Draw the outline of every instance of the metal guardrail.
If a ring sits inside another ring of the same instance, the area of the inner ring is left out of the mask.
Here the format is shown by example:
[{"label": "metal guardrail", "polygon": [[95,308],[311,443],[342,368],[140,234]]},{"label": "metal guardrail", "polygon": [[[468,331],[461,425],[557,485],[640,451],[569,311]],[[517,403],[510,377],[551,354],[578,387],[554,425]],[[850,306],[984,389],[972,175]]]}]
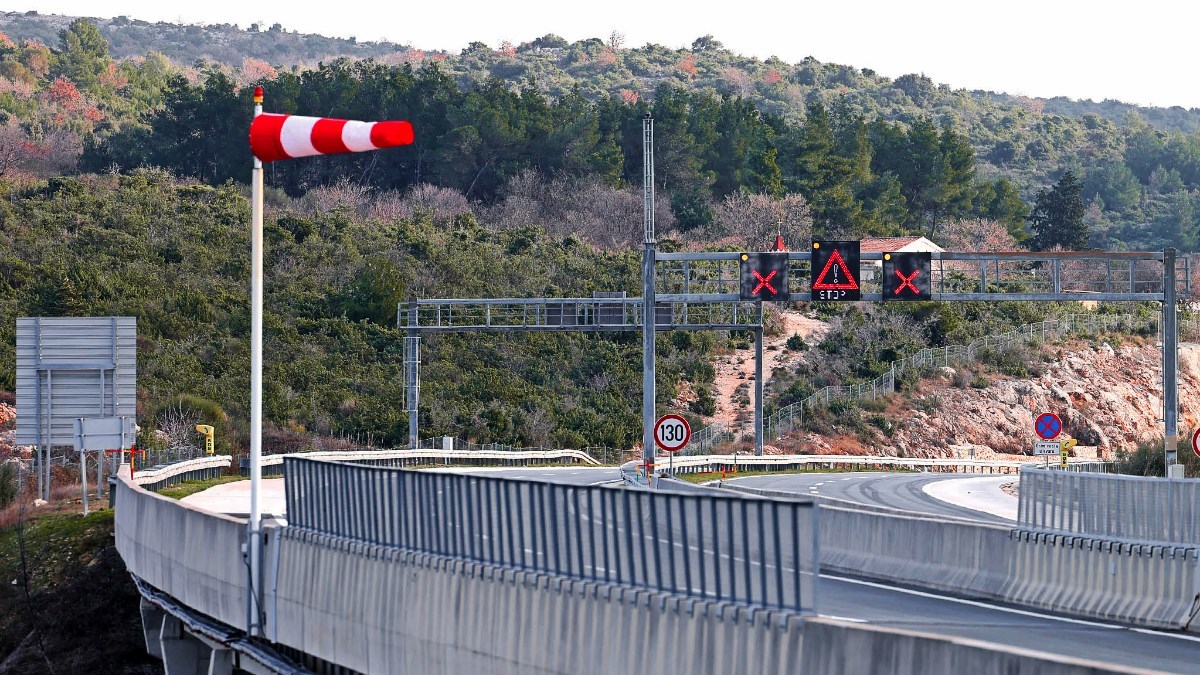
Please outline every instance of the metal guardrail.
[{"label": "metal guardrail", "polygon": [[857,400],[874,399],[894,392],[897,376],[908,370],[931,367],[957,365],[975,361],[982,354],[990,351],[1011,349],[1015,345],[1061,337],[1071,333],[1101,330],[1130,330],[1151,325],[1158,329],[1158,316],[1141,319],[1128,315],[1071,314],[1056,320],[1031,323],[1003,334],[983,337],[967,345],[950,345],[943,347],[923,349],[907,357],[893,362],[889,370],[873,380],[858,384],[825,387],[803,400],[782,408],[764,420],[764,437],[773,440],[804,422],[805,414],[836,400]]},{"label": "metal guardrail", "polygon": [[[876,456],[821,455],[756,455],[738,454],[677,457],[672,460],[661,456],[656,459],[656,468],[664,475],[672,465],[676,474],[720,472],[757,471],[821,470],[872,471],[903,470],[942,473],[1008,474],[1017,472],[1030,465],[1027,461],[947,459],[939,458],[907,458]],[[628,462],[621,467],[622,476],[637,473],[638,462]],[[645,476],[638,475],[639,484],[645,485]],[[627,484],[635,484],[627,479]]]},{"label": "metal guardrail", "polygon": [[813,610],[817,552],[816,508],[811,501],[775,501],[737,496],[640,491],[355,466],[292,456],[287,458],[287,509],[290,528],[450,558],[745,605],[805,611]]},{"label": "metal guardrail", "polygon": [[156,491],[164,487],[184,481],[216,477],[232,464],[232,457],[227,455],[212,455],[153,467],[136,471],[132,480],[133,483],[150,491]]},{"label": "metal guardrail", "polygon": [[[261,460],[263,475],[286,475],[285,457],[301,457],[359,464],[392,467],[407,467],[424,466],[434,463],[494,466],[527,466],[533,464],[560,463],[564,462],[600,466],[599,462],[585,452],[579,450],[515,451],[449,450],[429,449],[425,450],[398,450],[354,451],[327,451],[266,455]],[[248,459],[242,458],[240,467],[244,475],[248,472]]]},{"label": "metal guardrail", "polygon": [[1036,531],[1066,533],[1159,544],[1164,543],[1200,546],[1200,479],[1172,479],[1050,470],[1031,467],[1021,472],[1018,514],[1018,526]]}]

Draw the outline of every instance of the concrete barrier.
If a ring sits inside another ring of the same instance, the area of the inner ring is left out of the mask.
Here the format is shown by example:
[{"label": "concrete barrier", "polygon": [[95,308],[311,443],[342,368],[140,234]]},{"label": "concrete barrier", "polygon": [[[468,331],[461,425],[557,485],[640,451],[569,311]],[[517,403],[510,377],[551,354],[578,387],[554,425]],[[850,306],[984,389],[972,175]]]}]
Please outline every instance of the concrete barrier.
[{"label": "concrete barrier", "polygon": [[1009,569],[1006,552],[1010,543],[1008,527],[952,520],[934,517],[903,516],[822,505],[819,509],[821,569],[980,598],[995,599],[1001,597]]},{"label": "concrete barrier", "polygon": [[187,480],[215,477],[232,464],[232,457],[225,455],[212,455],[178,462],[166,465],[162,465],[140,470],[133,473],[132,482],[148,490],[155,491],[165,486]]},{"label": "concrete barrier", "polygon": [[1197,549],[1193,547],[1143,544],[1060,534],[1014,530],[1009,548],[1010,567],[1004,598],[1023,605],[1073,613],[1140,626],[1175,629],[1185,628],[1200,605],[1200,572]]},{"label": "concrete barrier", "polygon": [[[288,528],[280,541],[280,566],[274,601],[278,609],[277,642],[359,672],[388,673],[602,674],[607,673],[792,673],[802,657],[802,615],[753,609],[594,582],[575,581],[365,544],[327,535],[299,532]],[[316,577],[340,582],[314,584]]]},{"label": "concrete barrier", "polygon": [[[283,475],[285,457],[299,457],[331,461],[402,468],[433,463],[458,464],[475,464],[487,466],[525,466],[533,464],[561,463],[586,464],[593,466],[601,466],[600,462],[584,451],[571,449],[539,451],[508,451],[420,449],[416,450],[342,451],[329,451],[267,455],[261,458],[262,475]],[[248,475],[248,462],[243,458],[241,468],[243,475]]]},{"label": "concrete barrier", "polygon": [[245,627],[247,615],[245,590],[247,575],[241,554],[241,546],[245,536],[246,521],[201,510],[145,490],[130,482],[128,466],[123,465],[114,486],[118,493],[115,515],[115,536],[117,549],[131,574],[203,614],[231,626]]},{"label": "concrete barrier", "polygon": [[[697,473],[731,471],[835,470],[856,471],[876,471],[903,470],[942,473],[1014,474],[1029,463],[1017,461],[917,458],[906,458],[881,456],[815,455],[698,455],[675,457],[673,463],[675,473]],[[670,461],[666,456],[656,458],[656,468],[661,471],[666,469]]]},{"label": "concrete barrier", "polygon": [[1081,659],[1076,659],[962,638],[939,636],[915,631],[864,625],[822,618],[811,618],[805,621],[804,634],[805,644],[798,672],[826,675],[961,675],[1065,675],[1146,674],[1154,671],[1119,667]]}]

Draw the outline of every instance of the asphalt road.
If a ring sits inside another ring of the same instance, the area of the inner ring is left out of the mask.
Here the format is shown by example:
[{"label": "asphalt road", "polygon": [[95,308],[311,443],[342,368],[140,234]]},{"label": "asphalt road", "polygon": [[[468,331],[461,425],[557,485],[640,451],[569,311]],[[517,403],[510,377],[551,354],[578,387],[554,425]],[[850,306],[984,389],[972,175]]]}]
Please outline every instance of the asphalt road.
[{"label": "asphalt road", "polygon": [[[924,492],[923,488],[930,483],[945,480],[955,480],[958,476],[942,474],[890,473],[882,472],[848,473],[810,473],[767,475],[732,479],[730,483],[756,488],[792,492],[802,495],[817,495],[871,505],[888,507],[909,512],[965,518],[986,522],[1008,524],[1012,522],[992,514],[962,507],[935,498]],[[976,477],[968,475],[960,478]]]}]

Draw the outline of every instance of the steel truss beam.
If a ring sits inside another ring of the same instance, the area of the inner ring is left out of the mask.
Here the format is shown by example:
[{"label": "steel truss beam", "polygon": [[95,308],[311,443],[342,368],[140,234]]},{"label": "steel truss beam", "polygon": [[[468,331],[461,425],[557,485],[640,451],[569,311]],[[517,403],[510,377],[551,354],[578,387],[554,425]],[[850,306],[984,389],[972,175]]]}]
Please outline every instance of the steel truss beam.
[{"label": "steel truss beam", "polygon": [[[1165,460],[1169,468],[1177,459],[1169,440],[1177,434],[1176,299],[1190,297],[1191,267],[1189,260],[1177,261],[1174,248],[1160,252],[931,252],[931,291],[932,301],[1159,301],[1163,308],[1163,364]],[[505,332],[528,331],[592,332],[640,330],[646,319],[641,298],[595,297],[591,298],[462,299],[413,300],[398,307],[397,328],[406,329],[406,398],[410,416],[410,447],[417,446],[416,412],[418,401],[419,333],[424,332]],[[756,454],[762,454],[761,303],[739,300],[741,252],[654,253],[653,297],[656,330],[755,330],[758,364],[755,403]],[[862,301],[882,301],[881,252],[862,252],[859,274]],[[789,280],[811,279],[811,252],[789,252]],[[803,296],[803,290],[794,289],[793,294]]]},{"label": "steel truss beam", "polygon": [[[932,252],[931,257],[931,299],[935,301],[1164,301],[1164,252],[1098,252],[1012,253]],[[657,299],[662,301],[689,302],[726,302],[739,300],[740,252],[660,253],[656,256],[658,274]],[[881,265],[883,252],[862,252],[860,278],[862,301],[882,301]],[[789,277],[793,299],[807,292],[811,273],[811,252],[789,252]],[[1190,265],[1184,264],[1176,278],[1176,292],[1183,298],[1190,287]]]},{"label": "steel truss beam", "polygon": [[[424,333],[437,332],[499,332],[530,331],[591,332],[640,330],[643,324],[642,298],[532,298],[528,299],[436,299],[418,300],[405,311],[402,305],[399,327]],[[655,318],[656,330],[727,330],[754,329],[761,326],[757,302],[683,302],[664,301],[656,303]]]}]

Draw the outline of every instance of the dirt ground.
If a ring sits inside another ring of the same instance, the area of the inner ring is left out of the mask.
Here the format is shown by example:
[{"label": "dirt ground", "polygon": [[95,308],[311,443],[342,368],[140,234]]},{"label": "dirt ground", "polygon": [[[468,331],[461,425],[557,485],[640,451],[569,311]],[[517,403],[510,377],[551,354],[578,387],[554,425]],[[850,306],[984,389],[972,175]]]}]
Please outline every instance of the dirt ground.
[{"label": "dirt ground", "polygon": [[[733,350],[718,357],[714,364],[716,372],[712,392],[716,402],[716,412],[707,422],[712,423],[723,422],[736,432],[749,431],[753,421],[753,401],[755,370],[755,347],[751,343],[747,349]],[[829,324],[789,309],[778,315],[784,327],[778,335],[764,335],[764,385],[769,382],[775,369],[795,364],[800,358],[799,354],[786,349],[785,342],[794,335],[799,335],[810,345],[818,343],[828,331]],[[746,386],[739,392],[741,385]],[[748,398],[750,403],[743,403]]]}]

